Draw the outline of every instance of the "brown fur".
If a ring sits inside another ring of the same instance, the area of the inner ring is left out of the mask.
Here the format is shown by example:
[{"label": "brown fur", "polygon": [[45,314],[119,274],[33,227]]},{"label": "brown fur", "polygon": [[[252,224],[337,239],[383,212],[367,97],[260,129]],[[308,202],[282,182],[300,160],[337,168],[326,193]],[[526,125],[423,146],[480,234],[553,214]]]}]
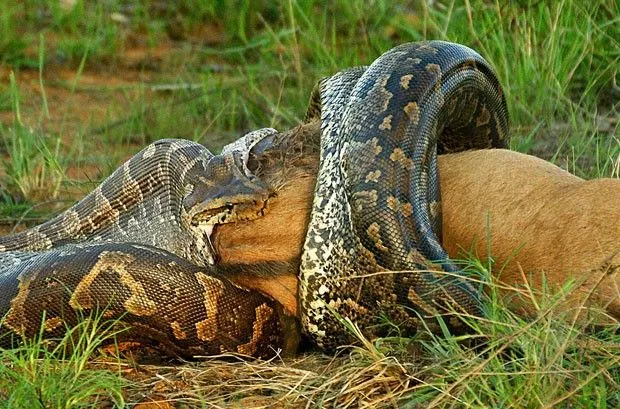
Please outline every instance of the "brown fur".
[{"label": "brown fur", "polygon": [[[298,175],[291,183],[282,187],[270,205],[266,216],[249,222],[221,225],[216,232],[214,243],[222,263],[254,263],[269,260],[277,261],[300,260],[301,248],[306,232],[310,209],[310,202],[314,188],[315,179],[306,175]],[[292,270],[290,276],[267,274],[263,277],[245,276],[236,276],[231,278],[236,284],[257,290],[281,303],[287,313],[297,316],[297,281],[296,270]]]},{"label": "brown fur", "polygon": [[305,237],[309,216],[311,199],[314,192],[315,178],[308,175],[299,174],[288,183],[279,189],[276,197],[271,200],[266,216],[250,222],[238,223],[230,223],[217,228],[214,242],[221,262],[230,263],[238,262],[251,263],[267,260],[296,260],[300,258],[301,245]]},{"label": "brown fur", "polygon": [[[310,207],[315,178],[297,177],[279,191],[277,196],[273,199],[266,215],[262,218],[249,222],[222,224],[216,230],[214,243],[221,263],[254,263],[269,260],[276,261],[299,260],[309,218]],[[290,274],[282,276],[267,272],[259,276],[244,276],[234,275],[229,278],[239,285],[259,291],[282,304],[285,312],[294,316],[298,315],[297,294],[297,269],[291,269]]]},{"label": "brown fur", "polygon": [[[601,179],[585,181],[543,160],[531,156],[504,150],[482,150],[441,156],[439,161],[442,199],[444,246],[452,257],[460,257],[462,248],[481,258],[488,258],[488,232],[491,253],[496,263],[492,274],[508,287],[523,287],[529,281],[534,291],[541,291],[544,281],[551,290],[555,290],[573,279],[577,285],[567,298],[565,307],[578,308],[582,305],[606,307],[608,313],[620,320],[620,179]],[[534,312],[535,304],[524,290],[525,297],[511,298],[514,309],[520,313],[529,314]],[[502,291],[508,296],[520,291],[516,288]]]},{"label": "brown fur", "polygon": [[317,140],[311,141],[319,135],[319,122],[314,122],[294,129],[283,134],[280,139],[275,141],[277,149],[261,154],[258,176],[275,189],[275,197],[270,199],[266,216],[250,222],[232,223],[218,226],[214,234],[214,244],[221,263],[255,263],[269,260],[293,262],[290,274],[282,275],[267,271],[260,275],[234,275],[230,277],[235,283],[258,291],[280,302],[287,314],[297,316],[297,271],[301,254],[301,249],[309,221],[311,200],[314,192],[318,162]]},{"label": "brown fur", "polygon": [[[584,303],[587,307],[604,306],[610,315],[620,319],[620,180],[608,179],[584,181],[543,160],[506,150],[481,150],[441,156],[439,161],[441,182],[444,245],[451,257],[460,257],[464,248],[482,258],[487,258],[487,214],[490,228],[491,253],[496,261],[492,274],[510,289],[502,290],[506,296],[515,295],[526,281],[530,281],[533,291],[541,290],[544,278],[552,290],[574,279],[580,284],[568,297],[566,306],[577,307]],[[268,260],[299,260],[312,199],[317,156],[313,155],[303,166],[280,172],[279,180],[287,180],[280,188],[266,216],[253,222],[223,225],[217,229],[215,244],[224,262],[254,262]],[[253,288],[284,302],[286,311],[297,313],[290,301],[296,299],[296,270],[284,277],[261,278]],[[511,298],[511,306],[523,315],[534,312],[536,304],[531,298]],[[251,284],[253,278],[247,277],[238,283]],[[275,179],[278,170],[268,176]]]}]

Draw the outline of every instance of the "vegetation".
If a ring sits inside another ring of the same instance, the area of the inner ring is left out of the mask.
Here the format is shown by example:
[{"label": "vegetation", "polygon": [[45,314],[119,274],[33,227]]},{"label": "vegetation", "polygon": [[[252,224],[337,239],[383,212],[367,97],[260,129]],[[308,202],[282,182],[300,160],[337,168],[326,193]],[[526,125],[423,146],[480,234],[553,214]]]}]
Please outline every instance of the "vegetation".
[{"label": "vegetation", "polygon": [[43,339],[44,327],[35,340],[26,339],[23,345],[17,348],[4,350],[0,354],[0,408],[75,408],[100,407],[102,403],[113,403],[121,408],[124,402],[122,388],[126,383],[117,371],[96,369],[92,359],[99,347],[113,341],[118,332],[111,324],[102,320],[100,315],[90,319],[86,319],[76,326],[68,329],[64,337],[56,342]]},{"label": "vegetation", "polygon": [[[311,90],[317,80],[346,67],[368,63],[395,44],[429,38],[457,41],[475,48],[495,66],[505,90],[512,122],[512,149],[543,157],[584,178],[620,176],[620,144],[618,133],[620,11],[616,0],[501,1],[485,0],[340,1],[290,0],[281,2],[238,0],[156,2],[141,0],[113,0],[90,2],[84,0],[28,1],[0,3],[0,217],[6,231],[42,221],[83,195],[127,158],[152,140],[171,137],[194,139],[215,150],[249,130],[270,126],[284,131],[302,120]],[[541,298],[538,318],[526,322],[508,311],[499,299],[491,294],[489,319],[474,324],[475,334],[467,339],[430,337],[381,339],[330,359],[313,353],[285,362],[203,362],[191,365],[133,367],[131,362],[113,360],[104,364],[92,360],[93,346],[65,357],[46,353],[38,343],[0,353],[0,397],[6,407],[28,407],[38,401],[43,408],[100,405],[99,395],[119,407],[150,399],[199,407],[323,406],[354,407],[613,407],[620,407],[620,329],[610,328],[594,333],[559,317],[554,296]],[[472,267],[488,275],[486,261],[471,260]],[[484,335],[486,341],[475,348],[467,346]]]}]

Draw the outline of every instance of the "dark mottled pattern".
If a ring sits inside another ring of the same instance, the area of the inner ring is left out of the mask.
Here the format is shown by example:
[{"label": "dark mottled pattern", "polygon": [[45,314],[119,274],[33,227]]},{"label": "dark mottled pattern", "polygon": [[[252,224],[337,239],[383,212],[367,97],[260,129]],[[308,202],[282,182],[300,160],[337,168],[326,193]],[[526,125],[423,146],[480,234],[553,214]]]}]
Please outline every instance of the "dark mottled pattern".
[{"label": "dark mottled pattern", "polygon": [[[273,356],[282,342],[279,319],[272,302],[258,294],[237,288],[220,273],[232,269],[254,270],[259,266],[210,266],[216,257],[210,244],[213,225],[261,217],[271,193],[246,165],[254,146],[276,134],[274,129],[262,129],[246,135],[215,156],[200,144],[184,140],[160,140],[148,146],[125,163],[89,195],[50,221],[17,234],[0,237],[0,315],[7,315],[0,329],[3,345],[11,344],[13,339],[37,335],[45,313],[45,337],[57,337],[81,317],[105,308],[105,318],[118,319],[133,329],[123,333],[125,338],[155,344],[174,354],[186,357],[233,352],[254,356]],[[267,269],[279,266],[260,266]]]},{"label": "dark mottled pattern", "polygon": [[[302,325],[313,340],[323,347],[330,349],[353,340],[338,320],[337,315],[353,320],[369,336],[384,333],[379,327],[381,315],[387,315],[404,329],[416,330],[421,319],[455,310],[481,316],[482,308],[477,291],[449,260],[440,243],[441,220],[437,165],[437,154],[469,149],[507,146],[508,117],[502,90],[492,70],[482,57],[466,46],[438,41],[403,44],[385,53],[368,67],[345,71],[321,82],[315,91],[308,113],[308,120],[320,114],[322,123],[321,162],[311,220],[302,258],[300,293]],[[459,320],[448,319],[448,325],[458,330]],[[428,271],[442,268],[447,274]]]},{"label": "dark mottled pattern", "polygon": [[41,333],[45,338],[56,339],[82,319],[96,313],[102,316],[102,322],[117,322],[123,330],[117,338],[139,342],[162,349],[170,354],[187,358],[233,352],[251,356],[268,357],[275,355],[275,347],[283,343],[275,303],[257,293],[236,287],[222,274],[233,270],[252,274],[253,270],[285,268],[280,265],[236,265],[200,267],[168,252],[151,246],[129,243],[89,243],[69,245],[38,253],[33,257],[12,266],[0,279],[0,315],[5,317],[0,326],[0,347],[12,346],[23,337],[32,338]]}]

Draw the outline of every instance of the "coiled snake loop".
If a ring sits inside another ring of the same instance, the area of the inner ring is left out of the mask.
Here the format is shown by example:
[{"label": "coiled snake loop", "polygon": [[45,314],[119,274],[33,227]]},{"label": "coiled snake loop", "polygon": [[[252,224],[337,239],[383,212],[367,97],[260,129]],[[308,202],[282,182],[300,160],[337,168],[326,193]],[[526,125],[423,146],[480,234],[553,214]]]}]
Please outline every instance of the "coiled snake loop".
[{"label": "coiled snake loop", "polygon": [[[381,315],[387,315],[404,329],[420,326],[419,318],[455,310],[481,316],[482,308],[478,293],[449,260],[440,243],[440,203],[437,173],[437,154],[477,148],[506,147],[508,124],[506,105],[501,88],[492,70],[482,57],[465,46],[439,41],[402,44],[385,53],[368,67],[348,70],[322,81],[314,93],[308,115],[310,121],[320,113],[321,125],[321,161],[309,229],[302,258],[300,293],[302,325],[316,343],[328,349],[351,341],[338,317],[347,317],[370,335],[380,334]],[[440,274],[431,262],[438,262],[448,274]],[[461,321],[454,319],[447,322],[457,330]],[[399,272],[390,274],[379,274],[384,271]]]}]

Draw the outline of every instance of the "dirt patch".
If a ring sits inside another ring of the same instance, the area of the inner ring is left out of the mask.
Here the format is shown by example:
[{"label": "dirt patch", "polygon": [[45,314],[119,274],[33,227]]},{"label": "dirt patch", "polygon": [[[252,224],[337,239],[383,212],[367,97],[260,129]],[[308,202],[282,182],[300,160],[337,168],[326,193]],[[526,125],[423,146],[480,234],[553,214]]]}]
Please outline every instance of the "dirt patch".
[{"label": "dirt patch", "polygon": [[[170,97],[151,90],[149,84],[157,83],[177,72],[171,69],[178,64],[180,48],[171,41],[164,39],[151,46],[144,35],[134,33],[128,35],[125,47],[119,51],[113,62],[99,64],[95,61],[88,61],[82,71],[74,63],[60,62],[51,56],[46,62],[41,76],[37,69],[21,68],[15,71],[9,66],[0,66],[0,89],[4,94],[3,102],[0,106],[0,126],[7,131],[0,139],[0,152],[6,164],[12,161],[6,143],[17,120],[14,108],[15,96],[10,90],[10,75],[14,75],[18,93],[20,123],[39,137],[52,150],[60,143],[58,157],[64,176],[60,191],[52,195],[50,191],[45,191],[27,199],[34,204],[52,198],[65,204],[50,208],[50,215],[66,208],[74,201],[82,197],[107,175],[144,146],[144,140],[129,134],[120,138],[108,138],[106,130],[132,120],[132,110],[142,115],[154,101]],[[9,191],[4,167],[0,165],[0,188],[17,202],[25,200],[18,193]],[[46,49],[54,49],[59,37],[50,32],[46,39]],[[12,224],[12,219],[0,218],[0,224]],[[27,52],[36,56],[38,51],[32,45]],[[3,226],[0,233],[6,233],[9,228]]]}]

